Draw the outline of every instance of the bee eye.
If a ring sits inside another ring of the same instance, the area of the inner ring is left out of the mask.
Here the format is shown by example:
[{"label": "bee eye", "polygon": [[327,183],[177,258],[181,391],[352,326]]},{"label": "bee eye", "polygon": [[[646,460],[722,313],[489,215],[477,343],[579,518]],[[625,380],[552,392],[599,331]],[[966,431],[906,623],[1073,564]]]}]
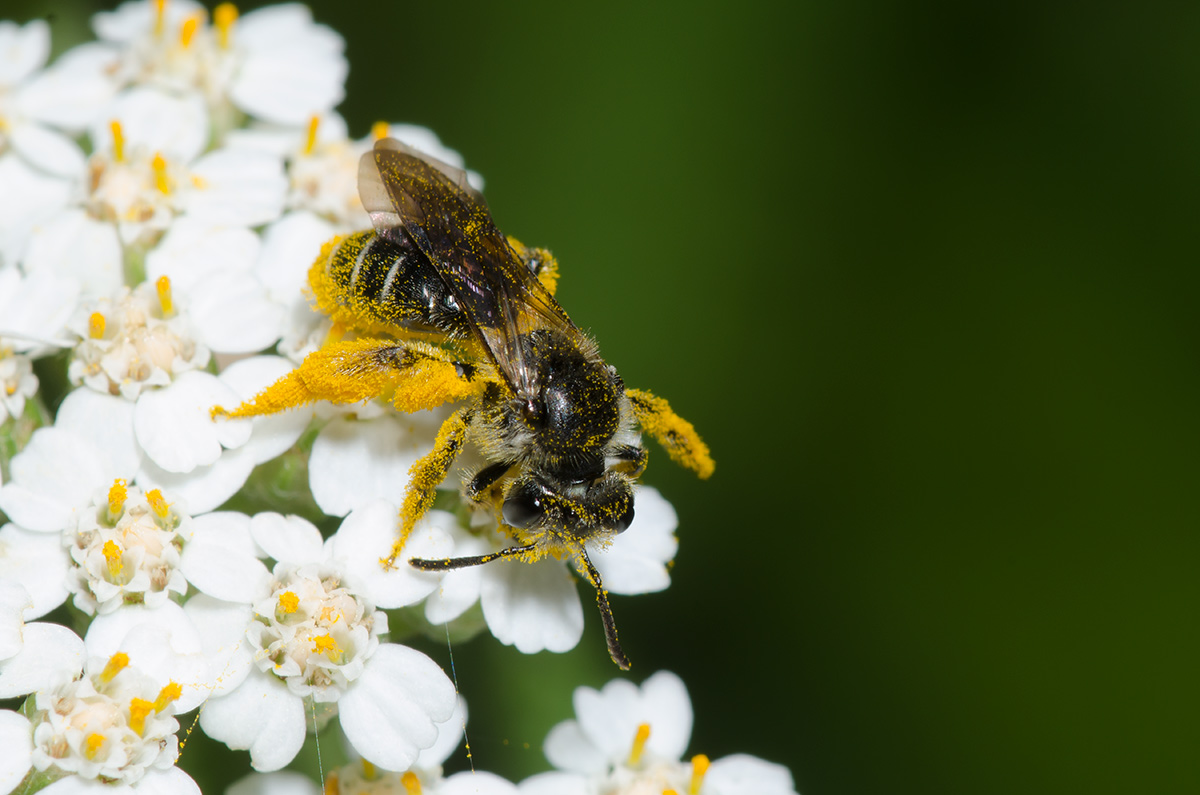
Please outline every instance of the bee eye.
[{"label": "bee eye", "polygon": [[508,495],[502,507],[502,515],[506,524],[519,529],[526,529],[544,515],[546,507],[539,491],[535,485],[526,481],[517,484]]}]

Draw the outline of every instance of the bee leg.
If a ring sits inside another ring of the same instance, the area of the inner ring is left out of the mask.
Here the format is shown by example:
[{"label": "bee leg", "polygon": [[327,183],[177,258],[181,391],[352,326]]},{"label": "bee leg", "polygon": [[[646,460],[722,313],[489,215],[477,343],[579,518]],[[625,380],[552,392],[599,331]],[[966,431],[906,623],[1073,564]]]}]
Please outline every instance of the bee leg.
[{"label": "bee leg", "polygon": [[713,473],[715,465],[707,446],[701,439],[691,423],[678,416],[670,407],[666,400],[642,390],[626,389],[626,395],[631,403],[636,418],[643,429],[660,443],[675,462],[697,473],[700,478],[706,479]]},{"label": "bee leg", "polygon": [[619,641],[611,607],[609,603],[606,590],[603,586],[599,572],[592,563],[582,545],[578,548],[578,558],[582,565],[582,572],[596,590],[598,606],[601,614],[608,650],[613,661],[621,670],[629,671],[632,665],[624,653]]},{"label": "bee leg", "polygon": [[474,502],[480,502],[485,498],[487,490],[513,467],[513,463],[501,462],[486,467],[478,472],[467,485],[465,490],[466,496]]},{"label": "bee leg", "polygon": [[348,404],[391,393],[394,406],[408,413],[477,395],[480,387],[474,380],[474,368],[464,369],[452,360],[447,352],[435,346],[415,341],[401,342],[366,338],[328,344],[307,356],[301,365],[252,399],[231,410],[215,406],[211,415],[233,418],[272,414],[319,400]]},{"label": "bee leg", "polygon": [[623,464],[621,468],[629,477],[635,479],[643,473],[647,465],[648,453],[644,448],[632,445],[622,445],[613,452],[612,456],[623,462],[627,462],[628,468]]},{"label": "bee leg", "polygon": [[531,544],[524,546],[508,548],[497,552],[479,556],[439,559],[428,559],[414,558],[409,561],[411,566],[424,571],[443,571],[476,566],[485,564],[497,559],[522,556],[536,551],[536,544]]},{"label": "bee leg", "polygon": [[519,257],[553,297],[555,293],[559,275],[559,267],[556,259],[547,249],[525,246],[513,236],[508,236],[507,240]]},{"label": "bee leg", "polygon": [[469,409],[465,407],[457,410],[445,421],[439,430],[432,450],[413,464],[409,471],[409,483],[400,512],[400,526],[397,538],[389,554],[381,563],[386,568],[393,567],[416,523],[431,507],[436,495],[436,486],[444,480],[463,446],[471,417]]}]

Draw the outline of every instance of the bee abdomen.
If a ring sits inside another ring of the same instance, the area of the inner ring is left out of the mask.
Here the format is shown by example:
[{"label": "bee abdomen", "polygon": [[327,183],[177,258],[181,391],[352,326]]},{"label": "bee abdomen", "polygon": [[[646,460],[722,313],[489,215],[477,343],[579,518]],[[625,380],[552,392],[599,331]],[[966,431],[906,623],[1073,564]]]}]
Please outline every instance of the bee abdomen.
[{"label": "bee abdomen", "polygon": [[[456,338],[465,336],[469,331],[468,320],[451,292],[428,259],[406,235],[401,243],[381,236],[372,230],[354,233],[343,239],[329,255],[324,268],[324,285],[338,307],[359,319],[375,324],[421,330],[436,330]],[[315,280],[313,286],[320,302],[322,290]]]}]

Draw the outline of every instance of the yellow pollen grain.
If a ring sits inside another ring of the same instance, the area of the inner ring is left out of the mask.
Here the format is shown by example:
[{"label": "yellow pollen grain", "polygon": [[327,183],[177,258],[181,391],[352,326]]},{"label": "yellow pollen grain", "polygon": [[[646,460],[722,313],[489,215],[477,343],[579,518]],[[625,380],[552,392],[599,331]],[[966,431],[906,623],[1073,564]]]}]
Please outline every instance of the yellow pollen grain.
[{"label": "yellow pollen grain", "polygon": [[637,728],[635,736],[629,757],[628,764],[633,766],[638,764],[644,751],[646,743],[650,736],[650,726],[646,723],[641,723]]},{"label": "yellow pollen grain", "polygon": [[690,795],[698,795],[702,786],[704,778],[710,766],[710,760],[705,754],[698,754],[692,758],[692,775],[688,791]]},{"label": "yellow pollen grain", "polygon": [[152,160],[151,165],[154,177],[155,186],[162,194],[170,194],[170,186],[167,173],[167,165],[165,160],[161,153],[156,153]]},{"label": "yellow pollen grain", "polygon": [[201,14],[196,14],[191,16],[183,22],[180,32],[180,43],[183,49],[188,49],[202,19]]},{"label": "yellow pollen grain", "polygon": [[237,7],[231,3],[222,3],[215,8],[213,16],[214,23],[219,33],[219,46],[224,49],[229,48],[232,29],[239,15]]},{"label": "yellow pollen grain", "polygon": [[99,312],[93,312],[89,317],[89,328],[88,332],[91,339],[99,339],[103,337],[106,327],[106,320],[103,314]]},{"label": "yellow pollen grain", "polygon": [[161,36],[164,30],[165,12],[166,0],[154,0],[155,13],[154,35]]},{"label": "yellow pollen grain", "polygon": [[148,503],[156,516],[160,519],[166,518],[170,510],[170,506],[165,500],[159,489],[152,489],[146,493],[146,498]]},{"label": "yellow pollen grain", "polygon": [[113,140],[113,154],[115,162],[123,162],[125,153],[124,150],[125,140],[122,127],[119,121],[114,119],[109,122]]},{"label": "yellow pollen grain", "polygon": [[129,664],[128,656],[122,652],[116,652],[109,660],[99,676],[101,682],[107,684]]},{"label": "yellow pollen grain", "polygon": [[388,137],[390,128],[388,122],[378,121],[372,125],[371,132],[373,138],[377,140]]},{"label": "yellow pollen grain", "polygon": [[123,569],[122,557],[123,552],[118,544],[111,540],[107,540],[102,547],[102,552],[106,560],[108,570],[110,577],[115,578],[119,576]]},{"label": "yellow pollen grain", "polygon": [[336,655],[340,655],[342,652],[335,639],[327,634],[322,636],[316,636],[312,638],[314,648],[314,652],[324,654],[331,659]]},{"label": "yellow pollen grain", "polygon": [[115,520],[121,516],[123,512],[123,507],[128,495],[126,480],[117,477],[108,492],[108,510],[110,519]]},{"label": "yellow pollen grain", "polygon": [[408,771],[401,777],[401,781],[407,795],[420,795],[422,791],[421,785],[419,780],[415,773]]},{"label": "yellow pollen grain", "polygon": [[377,767],[364,758],[360,760],[362,769],[363,777],[368,780],[374,780],[377,776]]},{"label": "yellow pollen grain", "polygon": [[153,705],[155,712],[160,712],[172,703],[179,699],[182,693],[181,687],[178,683],[171,681],[161,689]]},{"label": "yellow pollen grain", "polygon": [[286,614],[293,614],[298,608],[299,604],[299,600],[297,595],[289,590],[279,595],[278,601],[280,610]]},{"label": "yellow pollen grain", "polygon": [[139,698],[133,698],[130,703],[130,716],[129,725],[130,729],[140,736],[143,732],[145,727],[145,720],[152,710],[154,706],[153,702]]},{"label": "yellow pollen grain", "polygon": [[103,735],[96,733],[91,733],[86,736],[85,743],[84,754],[89,760],[93,760],[97,755],[105,740]]},{"label": "yellow pollen grain", "polygon": [[313,115],[309,120],[303,154],[307,155],[311,155],[315,149],[317,132],[319,125],[319,116]]},{"label": "yellow pollen grain", "polygon": [[173,305],[170,280],[166,275],[160,277],[156,282],[156,289],[164,317],[173,314]]}]

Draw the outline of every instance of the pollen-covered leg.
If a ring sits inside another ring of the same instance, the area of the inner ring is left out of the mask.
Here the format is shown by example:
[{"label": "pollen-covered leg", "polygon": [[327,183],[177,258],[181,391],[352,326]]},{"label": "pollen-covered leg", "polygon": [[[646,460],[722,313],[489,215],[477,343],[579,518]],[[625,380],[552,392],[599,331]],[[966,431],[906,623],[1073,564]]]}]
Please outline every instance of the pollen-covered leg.
[{"label": "pollen-covered leg", "polygon": [[214,408],[213,415],[234,418],[271,414],[319,400],[345,404],[357,402],[388,394],[396,408],[405,412],[419,411],[476,395],[480,387],[472,380],[473,370],[465,371],[452,360],[447,352],[435,346],[419,342],[397,342],[369,338],[327,344],[307,357],[300,366],[252,399],[230,411],[220,407]]},{"label": "pollen-covered leg", "polygon": [[444,480],[464,444],[468,425],[469,409],[459,408],[443,424],[436,438],[433,450],[414,463],[409,472],[409,482],[400,513],[400,526],[398,536],[388,556],[381,561],[385,567],[391,568],[401,553],[415,524],[432,507],[436,494],[436,486]]},{"label": "pollen-covered leg", "polygon": [[534,247],[527,247],[514,237],[508,236],[508,241],[520,258],[538,279],[551,295],[555,295],[559,274],[559,267],[556,259],[547,249]]},{"label": "pollen-covered leg", "polygon": [[699,436],[691,423],[678,416],[670,407],[667,401],[643,390],[628,389],[625,394],[630,400],[636,417],[643,430],[659,442],[675,462],[697,473],[700,478],[706,479],[713,473],[715,466],[708,447]]}]

